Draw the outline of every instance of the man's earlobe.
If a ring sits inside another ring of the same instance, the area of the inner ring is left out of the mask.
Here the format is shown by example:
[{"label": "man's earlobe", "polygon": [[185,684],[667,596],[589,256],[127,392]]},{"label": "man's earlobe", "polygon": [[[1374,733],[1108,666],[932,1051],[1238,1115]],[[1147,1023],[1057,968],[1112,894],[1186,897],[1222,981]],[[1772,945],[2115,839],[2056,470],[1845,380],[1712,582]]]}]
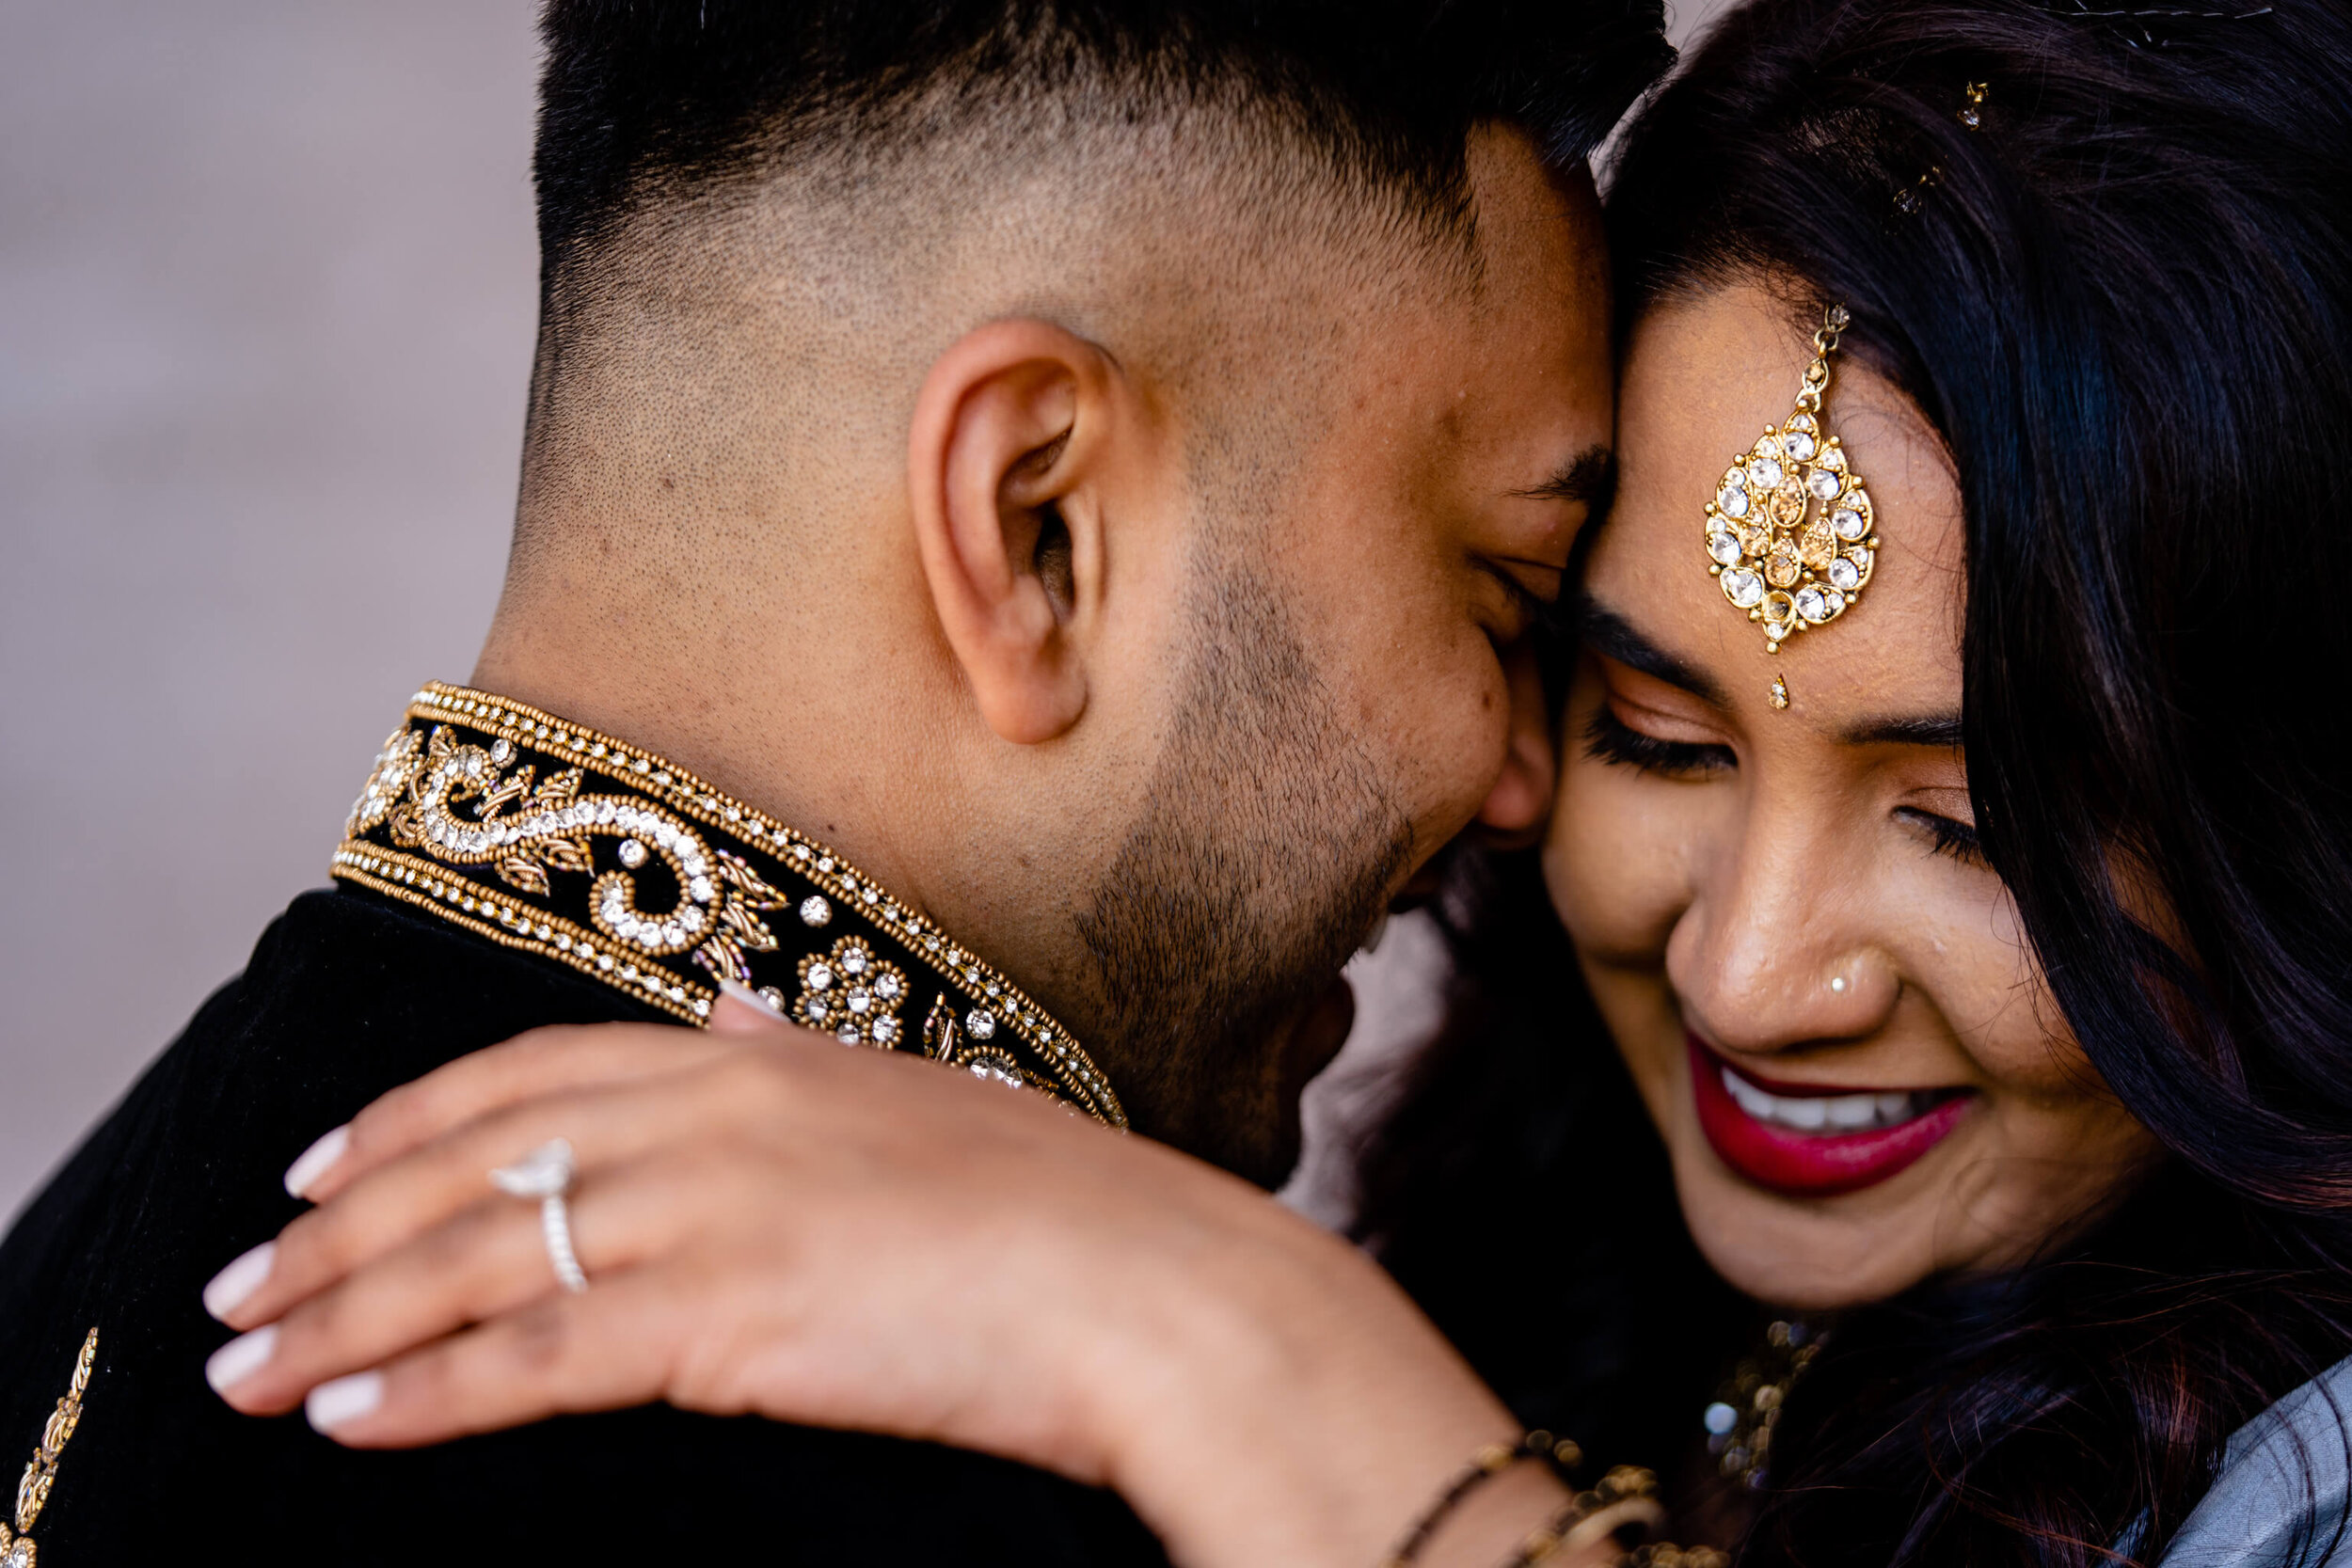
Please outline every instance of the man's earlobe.
[{"label": "man's earlobe", "polygon": [[1088,702],[1087,677],[1075,633],[1087,618],[1101,549],[1099,493],[1090,483],[1111,425],[1109,369],[1102,351],[1049,323],[1017,320],[988,324],[961,339],[936,360],[919,391],[909,443],[911,509],[925,576],[946,637],[963,668],[984,721],[1004,739],[1025,744],[1053,739],[1076,723]]},{"label": "man's earlobe", "polygon": [[1509,691],[1509,728],[1503,767],[1476,818],[1490,837],[1517,847],[1539,839],[1547,826],[1558,780],[1557,753],[1549,704],[1533,647],[1524,641],[1506,652],[1503,666]]}]

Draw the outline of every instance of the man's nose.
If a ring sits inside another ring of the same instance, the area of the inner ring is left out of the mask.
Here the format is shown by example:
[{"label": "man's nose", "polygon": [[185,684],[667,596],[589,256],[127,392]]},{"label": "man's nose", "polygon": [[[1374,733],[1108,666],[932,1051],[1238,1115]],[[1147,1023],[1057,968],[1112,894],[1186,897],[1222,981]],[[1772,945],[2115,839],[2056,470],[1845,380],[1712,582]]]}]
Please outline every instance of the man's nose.
[{"label": "man's nose", "polygon": [[1720,1049],[1767,1053],[1810,1044],[1866,1037],[1886,1023],[1901,990],[1900,974],[1875,929],[1866,882],[1839,873],[1833,824],[1814,820],[1816,813],[1799,805],[1752,818],[1732,853],[1717,857],[1668,940],[1667,972],[1691,1025]]},{"label": "man's nose", "polygon": [[1539,840],[1550,812],[1558,778],[1557,755],[1540,667],[1532,641],[1524,640],[1504,654],[1502,665],[1507,692],[1507,724],[1502,766],[1475,819],[1492,839],[1511,847],[1524,847]]}]

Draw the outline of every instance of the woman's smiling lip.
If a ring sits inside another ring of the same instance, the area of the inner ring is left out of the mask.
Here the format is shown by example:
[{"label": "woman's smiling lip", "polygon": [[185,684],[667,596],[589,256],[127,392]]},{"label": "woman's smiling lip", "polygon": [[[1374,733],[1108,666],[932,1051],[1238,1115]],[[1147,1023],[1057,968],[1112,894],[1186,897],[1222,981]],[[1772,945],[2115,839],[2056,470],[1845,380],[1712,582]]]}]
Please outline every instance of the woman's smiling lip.
[{"label": "woman's smiling lip", "polygon": [[1715,1152],[1734,1172],[1756,1185],[1785,1196],[1817,1197],[1853,1192],[1891,1178],[1913,1164],[1956,1127],[1977,1097],[1972,1091],[1916,1091],[1851,1089],[1778,1083],[1733,1068],[1694,1035],[1686,1034],[1693,1095],[1700,1127]]}]

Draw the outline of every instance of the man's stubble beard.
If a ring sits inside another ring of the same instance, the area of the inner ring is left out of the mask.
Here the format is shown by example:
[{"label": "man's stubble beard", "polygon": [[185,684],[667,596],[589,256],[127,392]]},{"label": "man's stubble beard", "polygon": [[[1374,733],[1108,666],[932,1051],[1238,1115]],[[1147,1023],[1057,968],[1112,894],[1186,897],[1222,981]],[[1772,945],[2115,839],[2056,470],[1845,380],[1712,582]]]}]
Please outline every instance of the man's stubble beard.
[{"label": "man's stubble beard", "polygon": [[1327,989],[1378,914],[1412,848],[1411,822],[1362,741],[1346,730],[1279,589],[1263,572],[1228,556],[1197,577],[1189,655],[1176,708],[1140,814],[1076,921],[1110,1028],[1097,1044],[1137,1129],[1270,1188],[1280,1183],[1297,1158],[1297,1074],[1284,1047],[1292,1026]]}]

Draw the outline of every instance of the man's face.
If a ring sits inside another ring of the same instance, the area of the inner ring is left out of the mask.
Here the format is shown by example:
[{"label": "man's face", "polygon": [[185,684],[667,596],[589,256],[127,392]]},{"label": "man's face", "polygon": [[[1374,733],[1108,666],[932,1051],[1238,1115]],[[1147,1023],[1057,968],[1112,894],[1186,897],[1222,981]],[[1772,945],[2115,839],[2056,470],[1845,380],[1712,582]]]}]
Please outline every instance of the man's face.
[{"label": "man's face", "polygon": [[1276,456],[1210,452],[1194,465],[1201,515],[1185,577],[1175,704],[1140,815],[1080,913],[1079,927],[1111,1011],[1120,1089],[1138,1128],[1271,1186],[1295,1163],[1298,1092],[1343,1038],[1350,1010],[1337,972],[1417,867],[1477,815],[1502,768],[1512,712],[1503,653],[1524,634],[1534,604],[1554,598],[1573,539],[1605,479],[1613,411],[1605,258],[1590,180],[1549,175],[1522,138],[1498,133],[1473,139],[1470,166],[1478,216],[1477,277],[1437,282],[1348,323],[1309,324],[1341,346],[1312,388],[1289,390],[1314,410]]}]

